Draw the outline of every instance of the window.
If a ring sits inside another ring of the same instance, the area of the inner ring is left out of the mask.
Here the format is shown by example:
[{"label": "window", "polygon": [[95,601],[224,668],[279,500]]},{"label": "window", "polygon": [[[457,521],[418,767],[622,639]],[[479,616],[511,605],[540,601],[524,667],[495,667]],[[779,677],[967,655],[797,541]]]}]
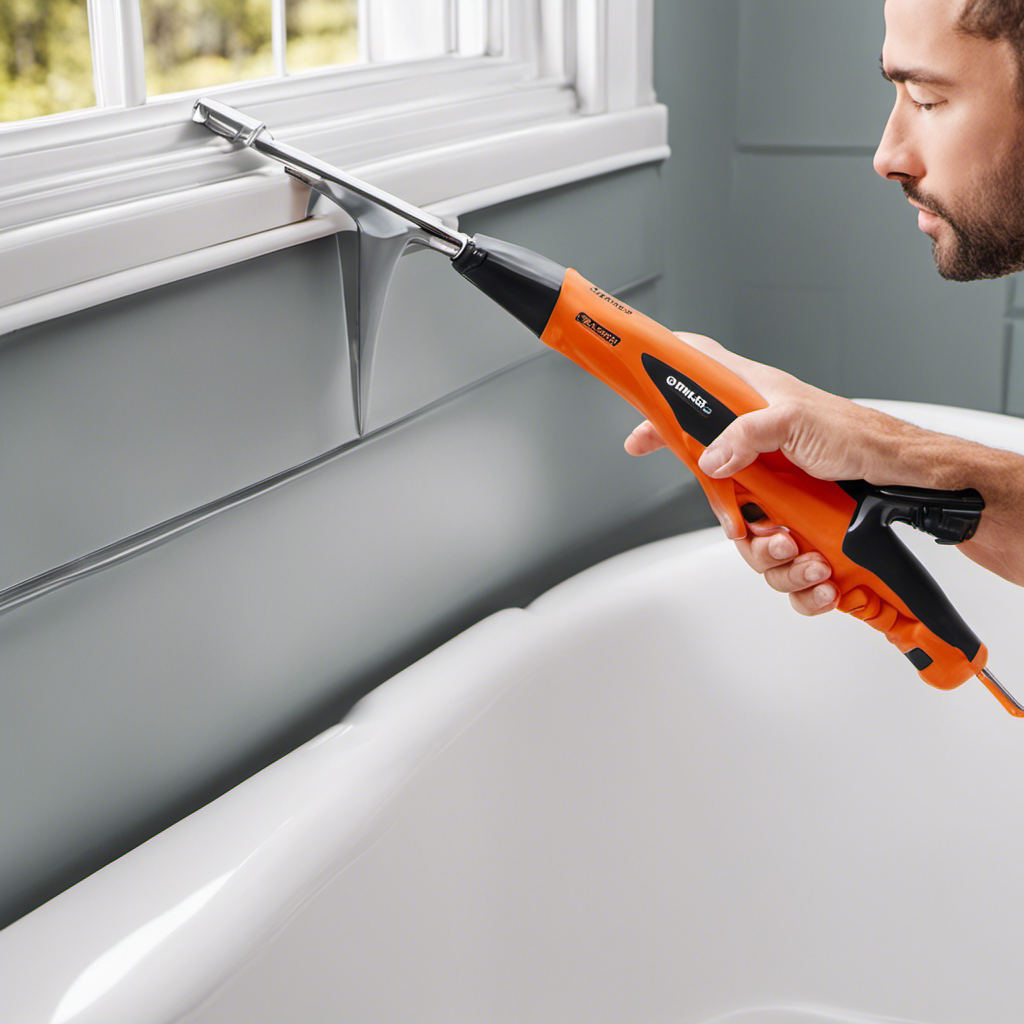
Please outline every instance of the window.
[{"label": "window", "polygon": [[0,102],[6,122],[0,124],[0,332],[225,261],[280,247],[339,227],[306,223],[306,192],[283,173],[190,122],[194,98],[206,91],[266,122],[275,136],[362,176],[419,205],[449,215],[600,172],[667,157],[667,112],[653,101],[651,59],[654,0],[0,0]]},{"label": "window", "polygon": [[169,0],[47,0],[37,3],[0,0],[0,121],[9,122],[99,106],[135,106],[154,96],[204,90],[235,82],[278,78],[299,72],[357,64],[394,62],[452,55],[470,56],[499,55],[492,26],[500,16],[499,6],[486,0]]}]

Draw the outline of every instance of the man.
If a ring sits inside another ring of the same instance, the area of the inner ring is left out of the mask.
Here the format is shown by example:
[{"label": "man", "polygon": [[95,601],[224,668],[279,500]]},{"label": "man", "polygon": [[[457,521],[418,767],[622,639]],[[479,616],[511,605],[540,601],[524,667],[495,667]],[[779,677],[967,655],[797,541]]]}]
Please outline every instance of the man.
[{"label": "man", "polygon": [[[936,267],[944,278],[961,281],[995,277],[1024,270],[1024,0],[885,0],[886,29],[881,72],[896,88],[896,101],[873,161],[876,173],[899,184],[917,212],[919,228],[931,238]],[[983,567],[1024,586],[1024,457],[919,428],[810,386],[781,371],[735,355],[706,337],[680,334],[746,380],[769,402],[768,408],[738,417],[704,453],[698,465],[710,477],[728,477],[750,464],[759,453],[782,450],[790,460],[815,477],[831,480],[863,478],[871,483],[950,489],[976,488],[987,502],[977,533],[959,549]],[[748,533],[722,522],[746,561],[803,614],[814,615],[834,609],[840,600],[826,559],[817,551],[799,554],[784,527],[763,517],[750,525]],[[628,453],[641,456],[664,445],[651,424],[645,421],[624,442]]]}]

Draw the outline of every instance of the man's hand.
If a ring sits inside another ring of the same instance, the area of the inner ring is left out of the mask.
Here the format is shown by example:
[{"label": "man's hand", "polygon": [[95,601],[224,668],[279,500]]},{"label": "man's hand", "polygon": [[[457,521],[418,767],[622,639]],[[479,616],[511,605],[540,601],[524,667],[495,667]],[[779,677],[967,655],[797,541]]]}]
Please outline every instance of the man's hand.
[{"label": "man's hand", "polygon": [[[763,517],[748,523],[749,536],[736,541],[737,548],[744,560],[777,591],[789,594],[792,606],[803,615],[815,615],[833,609],[838,602],[837,590],[832,583],[826,582],[831,574],[831,567],[823,555],[814,551],[798,555],[796,545],[783,526]],[[628,453],[637,456],[647,454],[664,446],[664,442],[649,421],[645,421],[627,437],[625,448]]]},{"label": "man's hand", "polygon": [[[1024,524],[1017,500],[995,481],[1014,476],[1017,490],[1024,488],[1024,458],[931,432],[808,385],[785,372],[736,355],[707,337],[679,332],[678,337],[716,359],[756,389],[769,403],[767,408],[739,416],[703,453],[698,467],[713,478],[729,477],[752,463],[759,454],[781,450],[788,459],[814,477],[827,480],[864,479],[870,483],[953,489],[977,487],[989,505],[974,539],[959,547],[970,558],[1013,581],[1024,584]],[[815,615],[835,608],[839,599],[837,588],[828,579],[832,569],[822,554],[813,551],[796,556],[796,546],[783,525],[763,517],[750,524],[747,538],[734,539],[743,558],[775,590],[789,594],[793,607],[804,615]],[[644,455],[665,445],[652,425],[645,420],[627,439],[624,446],[631,455]]]}]

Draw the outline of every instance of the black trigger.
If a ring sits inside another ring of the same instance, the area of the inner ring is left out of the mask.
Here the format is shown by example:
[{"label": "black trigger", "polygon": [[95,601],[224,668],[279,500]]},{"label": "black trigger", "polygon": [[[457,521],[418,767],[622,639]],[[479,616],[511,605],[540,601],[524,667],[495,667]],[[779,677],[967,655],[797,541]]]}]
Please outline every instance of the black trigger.
[{"label": "black trigger", "polygon": [[746,522],[755,522],[765,517],[765,513],[756,504],[748,503],[741,506],[740,510],[743,517]]}]

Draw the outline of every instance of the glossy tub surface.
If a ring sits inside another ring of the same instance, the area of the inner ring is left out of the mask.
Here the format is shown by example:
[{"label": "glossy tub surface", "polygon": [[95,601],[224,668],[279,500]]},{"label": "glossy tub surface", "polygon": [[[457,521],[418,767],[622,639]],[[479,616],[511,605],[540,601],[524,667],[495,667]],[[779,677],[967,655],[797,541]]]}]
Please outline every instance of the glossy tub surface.
[{"label": "glossy tub surface", "polygon": [[[1024,722],[1008,716],[978,682],[946,694],[926,687],[899,653],[865,625],[838,614],[805,620],[751,573],[716,529],[629,551],[566,582],[528,606],[491,616],[374,691],[340,724],[0,933],[0,1021],[105,1024],[267,1022],[671,1022],[675,1024],[1020,1024],[1024,1002],[1024,793]],[[907,538],[990,649],[992,669],[1018,697],[1024,690],[1024,592],[921,536]],[[1024,451],[1024,422],[926,405],[870,403],[937,429]]]}]

